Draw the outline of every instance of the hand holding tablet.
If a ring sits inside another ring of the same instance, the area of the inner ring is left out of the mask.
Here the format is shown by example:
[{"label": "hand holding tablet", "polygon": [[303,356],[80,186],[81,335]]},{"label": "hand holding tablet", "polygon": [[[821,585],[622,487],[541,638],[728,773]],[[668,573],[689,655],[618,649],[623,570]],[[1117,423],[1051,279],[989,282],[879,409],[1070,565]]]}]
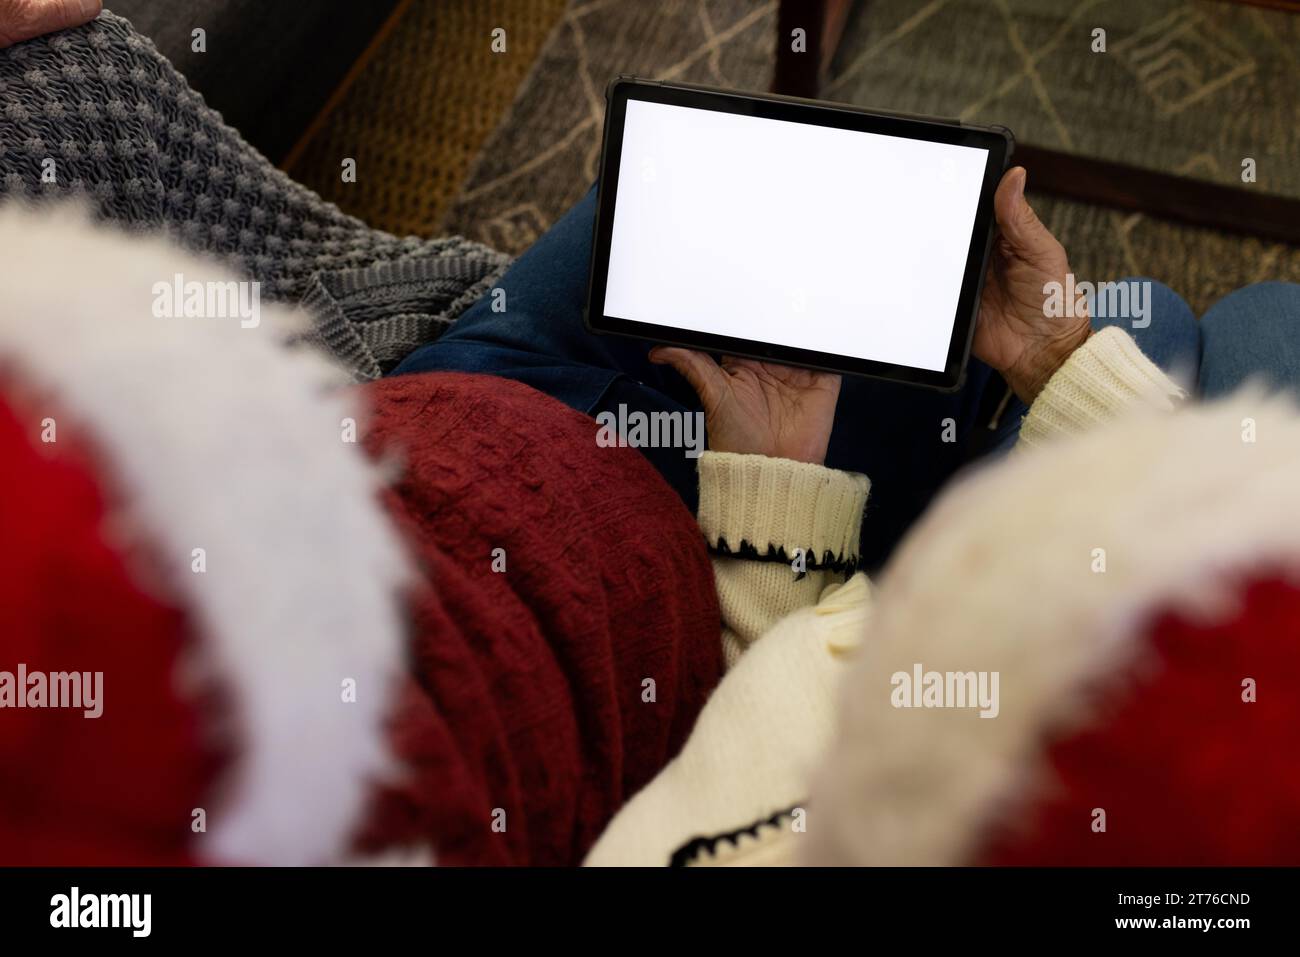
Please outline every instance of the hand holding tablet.
[{"label": "hand holding tablet", "polygon": [[1092,333],[1085,300],[1079,303],[1062,318],[1048,319],[1044,307],[1044,291],[1049,283],[1062,284],[1071,271],[1065,249],[1036,215],[1023,196],[1027,171],[1018,167],[1005,174],[995,195],[995,214],[999,230],[981,300],[972,351],[979,358],[1000,373],[1013,390],[1027,405],[1031,403],[1054,373]]},{"label": "hand holding tablet", "polygon": [[825,462],[841,384],[840,375],[727,356],[720,364],[704,353],[683,348],[657,347],[650,352],[651,362],[671,365],[685,378],[701,399],[711,451],[762,455],[821,465]]}]

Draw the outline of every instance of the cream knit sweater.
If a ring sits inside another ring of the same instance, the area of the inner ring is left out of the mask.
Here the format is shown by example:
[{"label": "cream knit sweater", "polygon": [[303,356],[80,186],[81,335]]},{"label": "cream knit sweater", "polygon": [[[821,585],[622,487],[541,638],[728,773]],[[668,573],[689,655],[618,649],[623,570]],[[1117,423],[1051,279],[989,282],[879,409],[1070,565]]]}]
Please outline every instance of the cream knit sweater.
[{"label": "cream knit sweater", "polygon": [[[843,578],[856,567],[862,514],[870,487],[866,476],[762,456],[706,452],[700,458],[699,524],[715,556],[714,569],[723,620],[723,644],[729,671],[706,705],[681,753],[618,813],[585,860],[588,865],[665,865],[669,863],[789,864],[792,838],[802,826],[809,776],[831,740],[837,686],[849,656],[866,635],[872,588],[862,573]],[[1055,437],[1082,432],[1139,403],[1171,411],[1183,392],[1142,354],[1128,334],[1114,326],[1091,336],[1049,381],[1023,421],[1017,450],[1050,443]]]}]

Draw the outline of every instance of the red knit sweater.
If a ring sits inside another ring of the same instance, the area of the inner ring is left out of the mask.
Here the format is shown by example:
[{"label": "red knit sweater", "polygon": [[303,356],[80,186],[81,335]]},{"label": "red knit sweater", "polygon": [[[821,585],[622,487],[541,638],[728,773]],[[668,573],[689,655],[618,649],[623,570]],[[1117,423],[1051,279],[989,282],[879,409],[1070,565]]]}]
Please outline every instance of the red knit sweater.
[{"label": "red knit sweater", "polygon": [[413,672],[396,729],[398,746],[414,770],[408,788],[386,794],[363,845],[371,849],[419,836],[432,840],[440,863],[572,864],[579,862],[615,811],[678,751],[721,672],[720,617],[707,553],[693,517],[639,452],[597,446],[595,422],[524,386],[504,379],[432,373],[386,380],[367,387],[374,414],[367,430],[372,452],[401,459],[402,471],[388,504],[416,548],[429,584],[413,597]]}]

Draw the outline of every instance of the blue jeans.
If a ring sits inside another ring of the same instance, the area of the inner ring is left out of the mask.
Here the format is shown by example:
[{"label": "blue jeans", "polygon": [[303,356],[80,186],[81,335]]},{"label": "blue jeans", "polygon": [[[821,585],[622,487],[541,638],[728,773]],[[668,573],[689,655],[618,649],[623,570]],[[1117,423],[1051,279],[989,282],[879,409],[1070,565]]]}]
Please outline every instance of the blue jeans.
[{"label": "blue jeans", "polygon": [[[519,380],[590,416],[619,410],[692,412],[700,410],[694,391],[673,369],[648,363],[649,342],[587,333],[580,318],[586,297],[595,202],[593,189],[510,267],[494,291],[469,308],[444,336],[407,356],[393,374],[441,371],[484,373]],[[1025,407],[1013,401],[990,429],[989,410],[1006,390],[999,376],[972,357],[962,389],[949,395],[902,384],[845,376],[827,455],[827,466],[868,474],[873,484],[862,535],[863,562],[866,568],[878,567],[941,488],[962,466],[990,450],[1013,443]],[[1184,356],[1222,383],[1258,370],[1263,362],[1294,384],[1300,364],[1293,345],[1287,351],[1264,344],[1246,355],[1230,348],[1237,335],[1217,335],[1218,328],[1236,323],[1208,311],[1203,321],[1212,323],[1221,356],[1213,360],[1201,358],[1201,333],[1189,308],[1175,293],[1156,283],[1150,327],[1133,331],[1144,351],[1165,368],[1174,368]],[[1246,310],[1260,316],[1252,334],[1284,338],[1284,314],[1299,322],[1300,286],[1273,284],[1237,292],[1220,303],[1230,309],[1233,298],[1264,288],[1267,304],[1249,300]],[[678,449],[646,448],[642,450],[693,511],[699,498],[695,462]]]},{"label": "blue jeans", "polygon": [[[1214,303],[1198,321],[1191,307],[1174,291],[1158,281],[1132,277],[1121,283],[1150,283],[1150,322],[1137,327],[1130,318],[1097,318],[1096,302],[1089,302],[1094,330],[1117,324],[1128,331],[1144,354],[1192,393],[1207,399],[1224,396],[1250,380],[1274,391],[1289,391],[1300,398],[1300,284],[1269,281],[1238,289]],[[1008,450],[1018,435],[1020,419],[1029,410],[1013,397],[998,428],[994,448]]]}]

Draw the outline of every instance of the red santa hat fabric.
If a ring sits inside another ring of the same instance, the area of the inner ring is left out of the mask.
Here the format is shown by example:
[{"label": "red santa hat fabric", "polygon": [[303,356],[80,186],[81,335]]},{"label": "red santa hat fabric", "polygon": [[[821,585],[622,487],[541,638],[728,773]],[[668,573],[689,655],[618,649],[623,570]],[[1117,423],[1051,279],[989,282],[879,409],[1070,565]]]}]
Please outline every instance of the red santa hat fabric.
[{"label": "red santa hat fabric", "polygon": [[[186,694],[175,681],[194,642],[183,611],[140,589],[127,564],[149,565],[154,556],[139,554],[130,560],[104,534],[109,504],[87,448],[65,415],[58,442],[40,447],[31,443],[54,404],[42,400],[20,408],[0,401],[0,513],[5,547],[0,552],[0,673],[0,775],[0,863],[103,864],[128,860],[143,864],[189,864],[192,811],[205,807],[205,795],[220,766],[220,756],[200,721],[201,688]],[[46,676],[70,676],[62,688],[49,688]]]}]

